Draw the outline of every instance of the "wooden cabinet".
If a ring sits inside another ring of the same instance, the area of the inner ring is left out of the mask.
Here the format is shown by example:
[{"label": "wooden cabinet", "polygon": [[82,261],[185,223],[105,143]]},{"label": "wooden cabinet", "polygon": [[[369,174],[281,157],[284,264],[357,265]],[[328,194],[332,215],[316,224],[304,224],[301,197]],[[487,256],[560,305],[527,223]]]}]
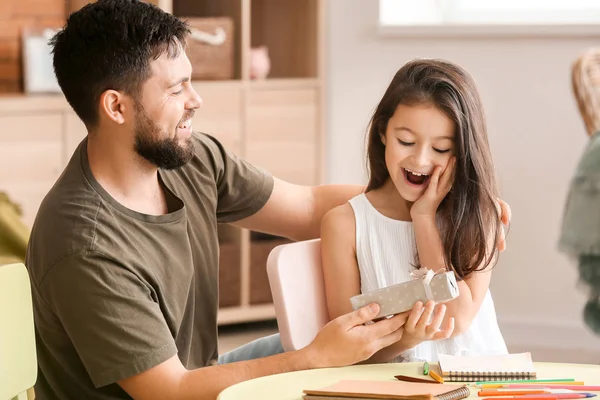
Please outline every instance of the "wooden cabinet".
[{"label": "wooden cabinet", "polygon": [[192,120],[193,130],[203,132],[215,136],[229,150],[237,154],[241,154],[242,143],[243,115],[243,89],[241,83],[235,82],[195,82],[193,86],[195,90],[200,96],[203,102],[201,108],[197,110]]},{"label": "wooden cabinet", "polygon": [[[324,28],[323,23],[325,0],[219,0],[156,0],[157,5],[179,17],[230,17],[234,24],[234,80],[226,82],[195,82],[194,86],[205,102],[193,119],[194,128],[216,136],[227,147],[254,164],[263,167],[278,178],[294,183],[308,185],[320,184],[323,176],[323,128]],[[235,235],[240,243],[222,242],[232,250],[240,249],[239,270],[234,266],[237,258],[225,253],[221,261],[222,277],[221,293],[225,294],[219,316],[220,324],[248,321],[274,317],[266,270],[266,257],[273,247],[284,242],[279,238],[267,238],[240,229]],[[252,48],[267,47],[271,64],[270,75],[264,80],[251,80]],[[239,287],[239,297],[232,293]]]}]

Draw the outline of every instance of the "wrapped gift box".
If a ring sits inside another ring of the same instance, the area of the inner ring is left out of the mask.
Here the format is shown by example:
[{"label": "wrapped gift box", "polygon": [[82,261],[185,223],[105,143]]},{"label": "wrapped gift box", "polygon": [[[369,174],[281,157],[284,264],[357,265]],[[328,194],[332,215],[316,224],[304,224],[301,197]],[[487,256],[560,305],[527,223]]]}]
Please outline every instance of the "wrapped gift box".
[{"label": "wrapped gift box", "polygon": [[413,306],[416,302],[420,301],[424,304],[429,300],[433,300],[437,303],[443,303],[455,299],[460,294],[454,273],[451,271],[435,274],[431,271],[430,275],[426,275],[399,284],[393,285],[370,292],[355,296],[350,299],[352,305],[355,310],[366,305],[374,302],[380,304],[380,311],[376,318],[385,317],[411,310]]}]

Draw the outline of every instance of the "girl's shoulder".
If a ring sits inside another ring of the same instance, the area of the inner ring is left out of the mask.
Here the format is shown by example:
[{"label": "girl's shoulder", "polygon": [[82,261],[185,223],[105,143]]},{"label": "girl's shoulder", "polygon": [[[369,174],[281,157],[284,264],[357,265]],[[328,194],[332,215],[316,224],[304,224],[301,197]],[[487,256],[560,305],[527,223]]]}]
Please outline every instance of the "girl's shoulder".
[{"label": "girl's shoulder", "polygon": [[335,207],[329,211],[325,214],[322,220],[322,224],[331,224],[340,225],[347,228],[349,223],[350,224],[354,225],[355,221],[354,211],[349,201],[343,204]]},{"label": "girl's shoulder", "polygon": [[338,247],[348,247],[355,248],[356,228],[354,213],[349,203],[345,203],[332,209],[326,213],[321,222],[321,235],[322,245]]}]

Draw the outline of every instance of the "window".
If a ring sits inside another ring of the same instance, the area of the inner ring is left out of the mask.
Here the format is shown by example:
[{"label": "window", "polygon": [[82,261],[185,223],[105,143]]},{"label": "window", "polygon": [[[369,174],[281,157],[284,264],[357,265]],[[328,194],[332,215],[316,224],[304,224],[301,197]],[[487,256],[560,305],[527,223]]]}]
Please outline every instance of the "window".
[{"label": "window", "polygon": [[600,25],[600,0],[379,0],[379,25],[383,27],[446,26],[514,26],[563,25]]}]

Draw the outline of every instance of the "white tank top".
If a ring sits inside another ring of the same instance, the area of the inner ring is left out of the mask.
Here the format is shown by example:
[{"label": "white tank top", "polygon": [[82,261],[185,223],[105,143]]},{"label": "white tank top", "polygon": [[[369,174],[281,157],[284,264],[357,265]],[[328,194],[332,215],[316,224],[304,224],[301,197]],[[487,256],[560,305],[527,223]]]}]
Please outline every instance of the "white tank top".
[{"label": "white tank top", "polygon": [[[375,209],[363,193],[350,200],[356,220],[356,248],[360,279],[361,292],[364,293],[413,279],[409,273],[415,269],[416,241],[412,222],[395,220],[385,216]],[[494,304],[489,289],[479,311],[468,330],[462,334],[448,339],[424,342],[393,360],[394,362],[411,361],[419,361],[438,362],[438,354],[463,355],[506,354],[508,350],[498,327]]]}]

